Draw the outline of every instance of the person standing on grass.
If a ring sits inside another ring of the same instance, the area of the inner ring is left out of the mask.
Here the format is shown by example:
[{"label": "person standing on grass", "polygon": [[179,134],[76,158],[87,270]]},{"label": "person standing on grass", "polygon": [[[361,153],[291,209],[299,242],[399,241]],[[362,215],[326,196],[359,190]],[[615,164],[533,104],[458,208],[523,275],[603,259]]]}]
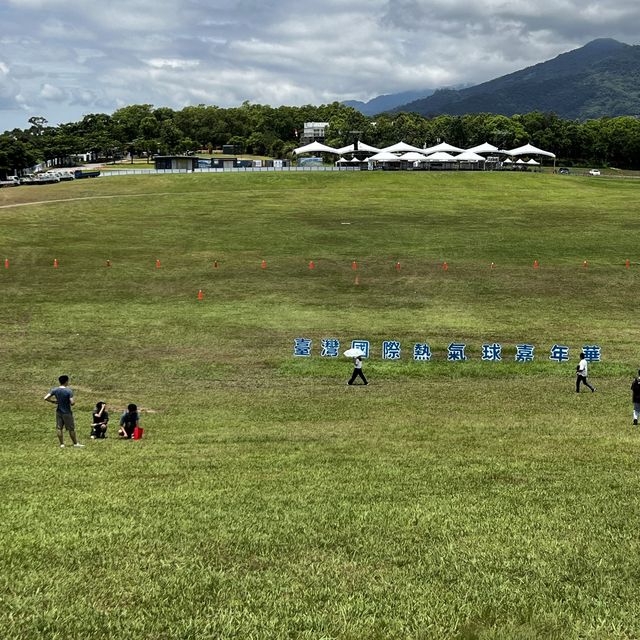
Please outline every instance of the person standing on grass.
[{"label": "person standing on grass", "polygon": [[640,414],[640,369],[638,372],[638,377],[634,378],[634,379],[631,385],[632,397],[633,404],[634,408],[633,415],[633,425],[638,426],[638,418]]},{"label": "person standing on grass", "polygon": [[583,384],[589,388],[591,392],[595,392],[595,388],[589,383],[587,379],[588,371],[588,363],[585,357],[585,353],[581,351],[580,355],[580,359],[579,363],[576,368],[576,393],[580,393],[580,385]]},{"label": "person standing on grass", "polygon": [[50,390],[45,396],[43,400],[56,404],[56,429],[60,447],[65,448],[63,429],[67,430],[75,448],[80,448],[85,446],[78,442],[75,431],[75,425],[72,407],[75,403],[72,390],[69,386],[69,376],[62,374],[59,378],[59,386]]},{"label": "person standing on grass", "polygon": [[353,358],[354,364],[354,368],[353,373],[350,379],[347,384],[352,386],[357,377],[360,377],[366,386],[368,382],[362,371],[362,356],[357,356]]}]

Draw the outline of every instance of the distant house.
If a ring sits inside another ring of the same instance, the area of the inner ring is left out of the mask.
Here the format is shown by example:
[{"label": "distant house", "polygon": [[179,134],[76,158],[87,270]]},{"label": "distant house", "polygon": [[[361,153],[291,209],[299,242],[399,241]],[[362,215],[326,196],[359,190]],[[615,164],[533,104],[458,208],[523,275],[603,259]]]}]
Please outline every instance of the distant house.
[{"label": "distant house", "polygon": [[156,170],[170,170],[193,171],[198,167],[198,158],[194,156],[155,156],[154,161]]},{"label": "distant house", "polygon": [[301,139],[301,144],[307,144],[316,141],[324,143],[325,137],[325,130],[329,127],[329,123],[325,122],[305,122]]}]

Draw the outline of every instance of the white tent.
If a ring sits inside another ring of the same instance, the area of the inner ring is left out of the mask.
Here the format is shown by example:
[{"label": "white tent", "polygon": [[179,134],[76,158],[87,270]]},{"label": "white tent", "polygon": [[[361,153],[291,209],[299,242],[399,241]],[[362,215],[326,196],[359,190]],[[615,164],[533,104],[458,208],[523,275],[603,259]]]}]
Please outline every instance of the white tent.
[{"label": "white tent", "polygon": [[323,144],[316,141],[298,148],[294,149],[294,153],[297,155],[305,153],[338,153],[336,149]]},{"label": "white tent", "polygon": [[342,154],[349,153],[354,151],[354,145],[352,144],[344,147],[338,148],[336,149],[336,153]]},{"label": "white tent", "polygon": [[466,150],[466,151],[478,154],[485,153],[494,153],[498,151],[498,148],[486,142],[484,143]]},{"label": "white tent", "polygon": [[360,164],[361,161],[356,157],[355,156],[348,162],[355,164]]},{"label": "white tent", "polygon": [[536,166],[541,164],[534,159],[532,158],[525,164],[531,165],[535,165]]},{"label": "white tent", "polygon": [[439,151],[430,155],[425,159],[429,162],[455,162],[456,158],[448,153],[443,151]]},{"label": "white tent", "polygon": [[505,150],[504,152],[509,155],[513,156],[528,155],[540,155],[555,158],[555,154],[547,151],[542,150],[530,144],[527,144],[522,146],[515,149],[509,150]]},{"label": "white tent", "polygon": [[407,144],[403,142],[400,142],[395,144],[388,147],[382,149],[381,151],[393,153],[394,152],[399,152],[403,153],[412,151],[415,152],[422,152],[422,150],[417,147]]},{"label": "white tent", "polygon": [[435,146],[418,150],[422,153],[426,155],[433,153],[441,152],[445,152],[450,153],[450,152],[457,153],[464,151],[463,149],[456,147],[445,142],[444,142]]},{"label": "white tent", "polygon": [[424,162],[428,159],[424,155],[416,152],[408,152],[400,156],[400,160],[412,162]]},{"label": "white tent", "polygon": [[511,164],[514,162],[509,158],[508,158],[504,160],[504,164]]},{"label": "white tent", "polygon": [[374,152],[378,152],[381,150],[380,149],[367,144],[360,141],[358,141],[358,151]]},{"label": "white tent", "polygon": [[477,153],[467,150],[455,157],[455,160],[461,162],[483,162],[487,159]]},{"label": "white tent", "polygon": [[521,158],[516,161],[516,164],[521,165],[526,164]]},{"label": "white tent", "polygon": [[384,151],[381,151],[367,159],[368,161],[389,162],[399,162],[400,158],[392,153]]},{"label": "white tent", "polygon": [[336,162],[335,164],[341,164],[346,163],[349,161],[343,157],[340,157]]}]

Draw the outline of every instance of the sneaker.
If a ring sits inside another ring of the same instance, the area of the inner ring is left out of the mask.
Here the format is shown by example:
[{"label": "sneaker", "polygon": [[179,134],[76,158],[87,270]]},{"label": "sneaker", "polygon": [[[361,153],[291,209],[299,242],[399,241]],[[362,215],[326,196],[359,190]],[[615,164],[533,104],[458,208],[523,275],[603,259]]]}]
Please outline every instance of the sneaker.
[{"label": "sneaker", "polygon": [[65,448],[65,445],[64,444],[60,444],[59,447],[61,448]]},{"label": "sneaker", "polygon": [[78,443],[77,443],[72,446],[75,448],[84,448],[85,445]]}]

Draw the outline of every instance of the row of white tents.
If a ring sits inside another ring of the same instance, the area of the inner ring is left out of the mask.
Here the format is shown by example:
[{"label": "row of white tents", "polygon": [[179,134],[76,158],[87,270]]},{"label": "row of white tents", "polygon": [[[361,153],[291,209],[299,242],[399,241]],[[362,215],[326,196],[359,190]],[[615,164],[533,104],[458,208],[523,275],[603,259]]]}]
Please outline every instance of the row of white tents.
[{"label": "row of white tents", "polygon": [[[480,154],[504,155],[509,157],[503,163],[522,165],[540,165],[532,156],[545,156],[555,159],[555,154],[538,148],[530,144],[509,150],[502,150],[488,143],[476,146],[466,150],[444,142],[431,147],[419,148],[402,142],[380,149],[359,141],[357,143],[338,148],[334,148],[319,142],[313,142],[293,150],[296,155],[322,153],[334,154],[339,156],[338,164],[354,164],[362,162],[371,162],[390,163],[403,161],[414,163],[427,162],[442,163],[463,162],[470,163],[485,162],[487,158]],[[360,152],[373,154],[361,160],[354,156],[350,161],[345,158],[344,154]],[[510,157],[527,156],[531,158],[526,162],[520,158],[514,162]]]}]

